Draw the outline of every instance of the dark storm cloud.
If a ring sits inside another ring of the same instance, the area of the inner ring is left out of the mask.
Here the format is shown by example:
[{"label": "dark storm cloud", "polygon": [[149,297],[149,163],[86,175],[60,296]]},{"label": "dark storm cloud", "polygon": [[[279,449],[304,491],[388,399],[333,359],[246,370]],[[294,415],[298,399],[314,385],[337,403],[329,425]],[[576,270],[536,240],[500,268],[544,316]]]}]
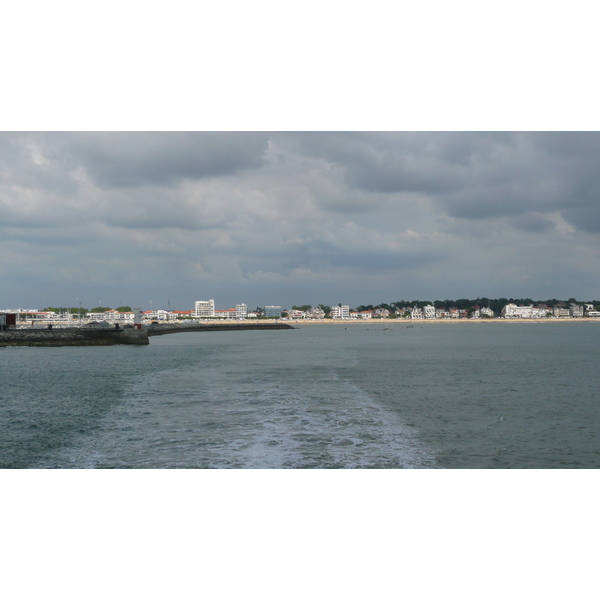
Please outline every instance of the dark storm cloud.
[{"label": "dark storm cloud", "polygon": [[[155,287],[187,290],[181,305],[220,290],[234,301],[297,303],[288,290],[321,292],[344,289],[348,302],[377,302],[378,289],[395,296],[408,287],[417,295],[449,297],[470,294],[536,296],[535,289],[559,296],[567,282],[578,282],[594,294],[600,261],[600,168],[600,134],[589,133],[281,133],[9,133],[0,135],[0,266],[6,276],[3,290],[20,289],[25,272],[33,281],[42,276],[60,297],[62,285],[89,285],[99,292],[130,283],[142,297],[155,297]],[[257,297],[266,290],[279,294],[279,300]]]},{"label": "dark storm cloud", "polygon": [[264,161],[263,155],[267,148],[268,135],[260,133],[185,133],[120,133],[75,135],[70,140],[68,150],[79,159],[96,183],[103,188],[126,187],[145,185],[167,185],[184,178],[197,179],[232,174],[242,169],[261,166]]},{"label": "dark storm cloud", "polygon": [[343,170],[348,186],[382,194],[402,192],[424,194],[452,217],[477,220],[500,217],[514,217],[532,212],[550,213],[558,210],[568,222],[585,231],[594,232],[600,230],[600,220],[595,209],[600,202],[600,136],[596,133],[510,133],[506,132],[478,133],[351,133],[279,134],[278,142],[296,152],[319,157]]},{"label": "dark storm cloud", "polygon": [[[70,186],[75,185],[65,174],[79,167],[102,189],[157,185],[169,185],[183,179],[198,179],[233,174],[242,169],[260,167],[264,162],[264,155],[268,145],[268,135],[264,133],[221,132],[90,132],[86,133],[45,133],[33,137],[29,134],[13,134],[9,136],[2,151],[2,158],[10,157],[8,167],[13,173],[15,180],[24,182],[37,181],[40,186],[51,187],[70,181]],[[36,151],[47,164],[37,164],[35,157]]]},{"label": "dark storm cloud", "polygon": [[517,229],[530,232],[544,232],[555,226],[555,223],[551,220],[541,215],[533,214],[526,214],[515,217],[511,220],[511,224]]},{"label": "dark storm cloud", "polygon": [[379,133],[320,133],[292,134],[288,143],[292,149],[313,156],[317,156],[345,168],[348,182],[367,191],[384,193],[397,192],[449,193],[462,188],[474,157],[481,159],[491,158],[499,144],[513,145],[514,141],[506,134],[432,133],[401,133],[383,132]]}]

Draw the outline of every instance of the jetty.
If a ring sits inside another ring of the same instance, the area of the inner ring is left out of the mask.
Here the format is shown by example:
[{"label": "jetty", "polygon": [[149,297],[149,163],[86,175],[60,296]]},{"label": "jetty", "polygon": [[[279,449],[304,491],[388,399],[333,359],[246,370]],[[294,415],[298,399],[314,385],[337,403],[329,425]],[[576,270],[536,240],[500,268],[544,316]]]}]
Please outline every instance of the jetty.
[{"label": "jetty", "polygon": [[64,328],[60,329],[10,329],[0,332],[0,346],[39,346],[43,347],[60,346],[101,346],[125,344],[142,345],[147,345],[149,341],[147,331],[142,329],[97,329],[75,328]]},{"label": "jetty", "polygon": [[149,336],[153,336],[177,333],[188,332],[230,331],[241,330],[266,330],[289,329],[297,329],[289,323],[271,322],[262,322],[232,321],[230,322],[211,322],[187,324],[154,324],[149,326],[146,330]]},{"label": "jetty", "polygon": [[131,345],[148,345],[150,337],[154,336],[187,332],[229,331],[238,330],[255,330],[296,329],[292,325],[284,323],[257,323],[235,322],[231,323],[173,324],[156,324],[141,328],[123,328],[117,329],[95,328],[11,329],[0,331],[0,347],[15,346],[37,346],[41,347],[70,346],[102,346],[126,344]]}]

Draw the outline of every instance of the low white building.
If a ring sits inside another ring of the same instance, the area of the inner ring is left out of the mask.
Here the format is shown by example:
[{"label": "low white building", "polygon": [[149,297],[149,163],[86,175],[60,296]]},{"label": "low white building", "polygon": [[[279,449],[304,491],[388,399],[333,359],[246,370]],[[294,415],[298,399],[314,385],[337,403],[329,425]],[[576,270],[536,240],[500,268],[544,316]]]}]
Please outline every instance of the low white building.
[{"label": "low white building", "polygon": [[509,304],[505,305],[501,313],[503,318],[524,318],[528,319],[545,318],[547,314],[547,310],[544,308],[539,308],[532,305],[526,306],[518,306],[510,302]]},{"label": "low white building", "polygon": [[556,318],[569,318],[571,317],[571,313],[569,308],[554,306],[553,309],[553,316]]},{"label": "low white building", "polygon": [[[151,311],[146,311],[144,314],[144,318],[153,321],[167,321],[174,320],[178,317],[170,313],[172,312],[162,309]],[[133,321],[134,313],[124,313],[131,315],[131,319]]]}]

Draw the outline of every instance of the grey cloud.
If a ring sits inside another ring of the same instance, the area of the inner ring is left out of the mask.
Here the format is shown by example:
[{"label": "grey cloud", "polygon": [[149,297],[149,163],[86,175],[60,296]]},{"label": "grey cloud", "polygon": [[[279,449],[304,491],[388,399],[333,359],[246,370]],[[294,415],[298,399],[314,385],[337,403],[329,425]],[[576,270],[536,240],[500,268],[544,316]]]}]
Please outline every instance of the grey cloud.
[{"label": "grey cloud", "polygon": [[507,133],[424,133],[402,132],[360,133],[355,133],[289,134],[274,138],[295,151],[322,158],[344,167],[348,181],[352,184],[368,191],[387,193],[398,192],[448,193],[462,188],[475,160],[487,162],[492,161],[499,147],[513,148],[516,141]]},{"label": "grey cloud", "polygon": [[75,134],[69,137],[66,150],[81,163],[101,188],[132,187],[151,184],[167,185],[184,178],[195,179],[233,174],[244,168],[259,167],[264,164],[264,154],[267,149],[268,137],[265,133],[193,132],[157,132],[153,133],[97,133]]},{"label": "grey cloud", "polygon": [[511,219],[511,222],[515,228],[523,231],[536,232],[544,232],[550,229],[555,225],[553,221],[544,216],[530,213],[530,214],[521,215]]},{"label": "grey cloud", "polygon": [[562,209],[561,214],[564,219],[579,229],[587,233],[595,234],[600,233],[600,200],[595,203],[595,204],[587,206],[575,206],[571,208]]},{"label": "grey cloud", "polygon": [[[600,134],[593,132],[518,133],[502,132],[476,133],[359,133],[275,134],[275,140],[280,146],[301,154],[317,157],[342,169],[348,186],[382,194],[404,192],[425,194],[451,216],[466,219],[483,219],[562,211],[564,217],[576,227],[586,231],[597,231],[594,208],[600,201]],[[341,210],[333,203],[332,209]]]},{"label": "grey cloud", "polygon": [[[20,184],[51,188],[66,187],[71,191],[79,185],[71,173],[80,166],[97,186],[103,189],[156,185],[168,185],[183,179],[197,179],[233,174],[244,168],[258,168],[264,164],[268,141],[267,133],[235,132],[88,132],[82,133],[4,134],[0,153],[4,173],[10,172],[12,180]],[[32,156],[32,146],[38,147],[41,158],[49,164],[37,164]]]},{"label": "grey cloud", "polygon": [[[78,189],[78,183],[69,175],[69,169],[76,167],[72,160],[66,160],[64,155],[56,160],[57,149],[44,143],[47,134],[21,133],[4,132],[0,137],[0,184],[7,186],[15,186],[27,189],[43,189],[67,195],[73,194]],[[60,134],[55,141],[60,141]]]},{"label": "grey cloud", "polygon": [[[301,293],[305,281],[319,301],[330,296],[329,288],[346,289],[347,301],[378,302],[386,289],[393,297],[401,284],[414,297],[476,294],[536,295],[535,289],[579,281],[584,291],[596,289],[600,252],[596,235],[600,232],[600,134],[563,133],[42,133],[0,134],[0,265],[6,274],[4,294],[23,283],[18,273],[49,272],[48,285],[59,295],[63,285],[94,286],[99,293],[135,280],[135,293],[157,298],[154,289],[185,290],[190,302],[212,290],[246,302],[296,302],[290,291]],[[582,257],[573,276],[572,256]],[[183,291],[171,301],[186,305]],[[264,296],[268,289],[279,301]]]}]

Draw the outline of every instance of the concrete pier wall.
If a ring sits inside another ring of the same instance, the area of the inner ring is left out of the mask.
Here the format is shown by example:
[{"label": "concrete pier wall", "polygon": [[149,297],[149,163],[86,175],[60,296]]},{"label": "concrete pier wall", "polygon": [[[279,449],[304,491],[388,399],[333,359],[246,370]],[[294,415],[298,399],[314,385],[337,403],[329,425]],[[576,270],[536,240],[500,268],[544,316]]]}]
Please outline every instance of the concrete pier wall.
[{"label": "concrete pier wall", "polygon": [[153,336],[177,333],[185,332],[212,331],[258,330],[281,329],[295,329],[295,327],[286,323],[275,323],[253,322],[243,321],[245,322],[234,321],[227,323],[227,322],[184,324],[162,324],[150,326],[147,330],[149,336]]}]

